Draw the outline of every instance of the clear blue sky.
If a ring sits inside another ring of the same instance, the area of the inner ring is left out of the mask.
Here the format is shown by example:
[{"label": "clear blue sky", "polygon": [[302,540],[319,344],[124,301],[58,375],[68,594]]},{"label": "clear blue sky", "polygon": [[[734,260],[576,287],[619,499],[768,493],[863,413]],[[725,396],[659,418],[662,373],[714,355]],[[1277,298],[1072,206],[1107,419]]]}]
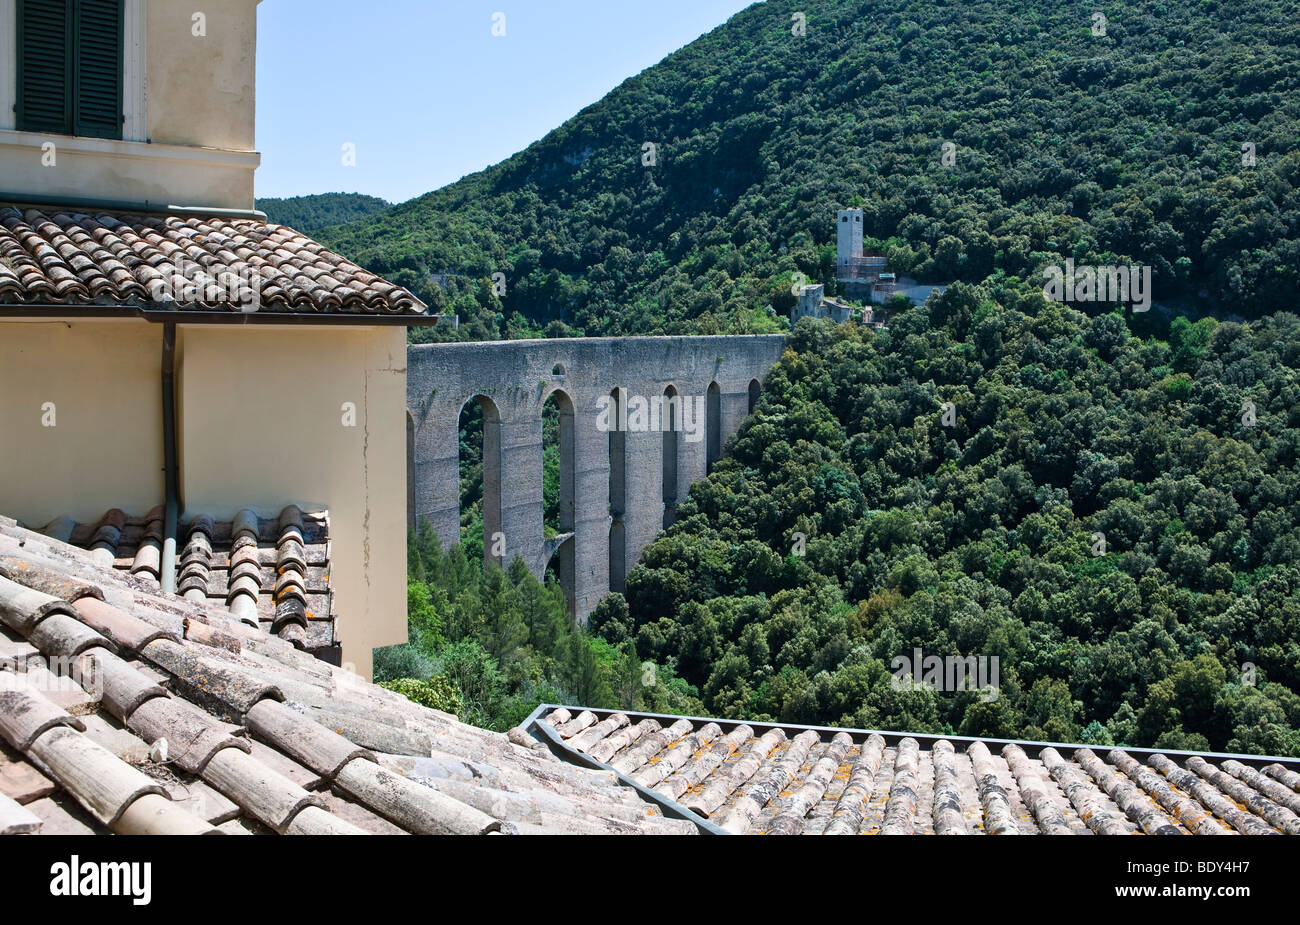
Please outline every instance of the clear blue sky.
[{"label": "clear blue sky", "polygon": [[[505,159],[541,137],[633,75],[727,20],[754,0],[264,0],[259,6],[257,64],[257,145],[264,158],[256,176],[256,195],[277,197],[327,192],[363,192],[397,202],[428,192]],[[342,166],[344,143],[356,145],[356,167]],[[493,14],[505,13],[505,36],[492,36]]]}]

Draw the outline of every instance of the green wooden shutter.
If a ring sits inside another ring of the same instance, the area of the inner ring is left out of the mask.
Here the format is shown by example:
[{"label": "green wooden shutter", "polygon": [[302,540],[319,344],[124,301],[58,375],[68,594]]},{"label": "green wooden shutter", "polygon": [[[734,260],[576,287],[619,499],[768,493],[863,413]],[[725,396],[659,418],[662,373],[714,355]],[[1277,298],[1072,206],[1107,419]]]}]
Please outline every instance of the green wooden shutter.
[{"label": "green wooden shutter", "polygon": [[71,31],[72,4],[66,0],[18,0],[17,127],[23,131],[67,133],[71,130],[73,72]]},{"label": "green wooden shutter", "polygon": [[122,138],[123,0],[18,0],[17,124],[18,130],[113,138]]},{"label": "green wooden shutter", "polygon": [[73,134],[84,136],[122,138],[123,0],[74,0],[75,29],[74,34],[75,56]]}]

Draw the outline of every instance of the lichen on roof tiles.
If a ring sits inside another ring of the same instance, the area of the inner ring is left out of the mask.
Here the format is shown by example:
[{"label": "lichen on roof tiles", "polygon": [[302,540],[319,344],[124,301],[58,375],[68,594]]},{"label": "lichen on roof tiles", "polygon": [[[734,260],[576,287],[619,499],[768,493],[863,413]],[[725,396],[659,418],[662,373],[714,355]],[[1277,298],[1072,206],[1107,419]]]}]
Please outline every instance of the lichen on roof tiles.
[{"label": "lichen on roof tiles", "polygon": [[638,783],[652,784],[667,808],[680,807],[704,824],[732,834],[1230,834],[1276,834],[1300,831],[1300,762],[1240,756],[1184,755],[1181,767],[1165,754],[1144,751],[1144,764],[1123,749],[1111,749],[1104,762],[1084,745],[1068,751],[1046,744],[967,740],[958,748],[957,739],[850,730],[825,730],[718,719],[688,719],[593,709],[580,711],[581,724],[574,719],[574,708],[542,707],[527,727],[577,760],[600,763]]}]

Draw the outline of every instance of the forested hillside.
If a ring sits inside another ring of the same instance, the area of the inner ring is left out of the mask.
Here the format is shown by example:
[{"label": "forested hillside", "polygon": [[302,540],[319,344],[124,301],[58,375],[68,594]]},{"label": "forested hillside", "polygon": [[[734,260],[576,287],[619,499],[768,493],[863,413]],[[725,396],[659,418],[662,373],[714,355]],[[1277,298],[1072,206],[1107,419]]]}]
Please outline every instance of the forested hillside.
[{"label": "forested hillside", "polygon": [[377,197],[356,193],[328,193],[314,195],[283,198],[260,198],[256,200],[256,208],[267,213],[268,219],[273,222],[286,225],[304,233],[315,232],[330,226],[346,223],[381,212],[389,207],[390,203]]},{"label": "forested hillside", "polygon": [[[558,588],[540,585],[522,568],[480,570],[474,419],[462,431],[463,550],[442,554],[426,530],[412,540],[412,642],[376,653],[376,673],[501,729],[541,700],[906,731],[1300,755],[1300,255],[1300,22],[1284,2],[1135,2],[1110,12],[1100,35],[1091,9],[1039,0],[966,2],[774,0],[758,5],[643,73],[512,159],[434,193],[320,234],[322,240],[461,318],[461,328],[424,329],[421,336],[473,338],[656,333],[733,333],[784,329],[795,273],[833,284],[835,210],[860,205],[870,246],[922,281],[958,280],[940,297],[892,316],[884,330],[801,321],[754,414],[631,575],[592,615],[589,632],[567,624]],[[1143,314],[1045,300],[1041,269],[1071,258],[1081,265],[1150,265],[1159,309]],[[997,660],[996,693],[898,689],[893,660],[915,654]]]},{"label": "forested hillside", "polygon": [[569,618],[562,590],[552,579],[543,586],[517,558],[507,570],[481,566],[481,522],[476,547],[467,555],[461,543],[444,552],[436,535],[426,525],[410,537],[408,552],[408,644],[374,649],[374,679],[425,705],[457,714],[466,722],[503,731],[519,723],[542,702],[639,707],[661,712],[688,713],[700,706],[689,685],[672,675],[671,668],[658,672],[654,686],[643,685],[644,669],[630,640],[613,645],[578,626]]},{"label": "forested hillside", "polygon": [[[1026,287],[958,285],[878,332],[805,320],[729,452],[679,509],[679,521],[650,546],[629,579],[627,596],[606,598],[590,625],[612,645],[633,639],[641,657],[669,665],[699,691],[706,714],[806,723],[1063,741],[1300,754],[1300,436],[1300,318],[1284,313],[1246,324],[1176,321],[1166,339],[1133,337],[1121,314],[1087,317]],[[891,660],[914,651],[1000,659],[1000,696],[896,689]],[[943,403],[956,406],[952,427],[943,423]]]},{"label": "forested hillside", "polygon": [[[450,186],[322,235],[327,243],[461,317],[460,330],[432,329],[425,335],[476,338],[575,333],[741,332],[774,328],[789,306],[791,273],[826,280],[833,262],[833,216],[839,207],[861,205],[869,234],[887,249],[896,269],[927,279],[981,281],[994,271],[1036,280],[1044,262],[1137,263],[1153,267],[1157,302],[1181,302],[1203,291],[1213,312],[1253,317],[1289,308],[1300,279],[1300,20],[1286,0],[1157,2],[1139,0],[1109,9],[1101,36],[1091,7],[1040,0],[945,2],[913,0],[772,0],[755,6],[641,74],[516,156]],[[806,15],[806,35],[794,35],[796,11]],[[941,162],[943,143],[954,144],[951,168]],[[429,279],[445,272],[444,289]]]}]

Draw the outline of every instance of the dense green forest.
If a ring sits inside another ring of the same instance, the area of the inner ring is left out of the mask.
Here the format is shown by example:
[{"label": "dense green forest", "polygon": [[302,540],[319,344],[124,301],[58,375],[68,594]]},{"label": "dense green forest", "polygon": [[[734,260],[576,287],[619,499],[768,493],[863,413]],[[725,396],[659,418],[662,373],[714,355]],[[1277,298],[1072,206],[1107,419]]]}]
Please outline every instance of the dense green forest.
[{"label": "dense green forest", "polygon": [[[465,543],[444,554],[427,527],[411,539],[410,644],[376,651],[376,674],[409,694],[493,728],[504,729],[544,701],[791,722],[1005,737],[1300,755],[1300,364],[1300,318],[1286,312],[1247,324],[1084,315],[1019,282],[957,286],[925,305],[899,314],[884,331],[803,320],[758,405],[711,474],[693,487],[674,525],[647,549],[624,595],[607,596],[584,629],[570,625],[558,585],[539,583],[518,561],[507,571],[480,565],[481,529],[470,512]],[[899,690],[892,659],[919,649],[928,655],[998,659],[997,698],[974,691]]]},{"label": "dense green forest", "polygon": [[[1103,35],[1096,35],[1092,8],[1049,0],[921,2],[914,0],[771,0],[753,7],[639,75],[511,159],[435,192],[325,233],[322,240],[461,318],[460,329],[422,329],[420,337],[458,338],[763,331],[784,325],[791,273],[827,280],[833,263],[833,217],[838,207],[861,205],[870,236],[886,242],[895,268],[927,280],[983,281],[994,270],[1028,279],[1067,256],[1086,264],[1138,263],[1153,267],[1156,299],[1250,318],[1286,309],[1300,279],[1300,21],[1291,2],[1136,1],[1108,11]],[[794,35],[796,11],[806,15],[806,35]],[[940,161],[944,142],[954,144],[951,168]]]},{"label": "dense green forest", "polygon": [[[708,478],[694,486],[674,525],[650,546],[629,579],[626,600],[612,595],[593,614],[591,628],[613,646],[632,639],[641,657],[666,664],[698,690],[707,714],[860,727],[1300,755],[1300,468],[1300,318],[1284,312],[1249,324],[1175,321],[1165,336],[1136,337],[1121,314],[1089,318],[1017,283],[980,288],[959,284],[880,331],[802,320],[759,405]],[[915,649],[936,655],[998,657],[1000,696],[895,689],[890,661]],[[955,405],[955,422],[945,427],[943,403]]]},{"label": "dense green forest", "polygon": [[270,221],[288,226],[304,233],[315,232],[330,226],[342,224],[376,214],[388,208],[392,204],[380,198],[358,193],[329,193],[323,194],[283,198],[260,198],[256,200],[256,208],[266,213]]},{"label": "dense green forest", "polygon": [[[508,570],[482,564],[480,543],[467,557],[464,544],[456,544],[444,552],[436,535],[425,525],[408,542],[408,644],[374,649],[374,679],[427,706],[454,713],[467,722],[502,731],[518,724],[541,702],[597,704],[672,713],[686,712],[700,705],[691,688],[668,669],[657,671],[638,660],[633,642],[611,644],[574,624],[568,615],[563,594],[553,580],[541,584],[517,558]],[[647,670],[655,683],[646,685]]]}]

